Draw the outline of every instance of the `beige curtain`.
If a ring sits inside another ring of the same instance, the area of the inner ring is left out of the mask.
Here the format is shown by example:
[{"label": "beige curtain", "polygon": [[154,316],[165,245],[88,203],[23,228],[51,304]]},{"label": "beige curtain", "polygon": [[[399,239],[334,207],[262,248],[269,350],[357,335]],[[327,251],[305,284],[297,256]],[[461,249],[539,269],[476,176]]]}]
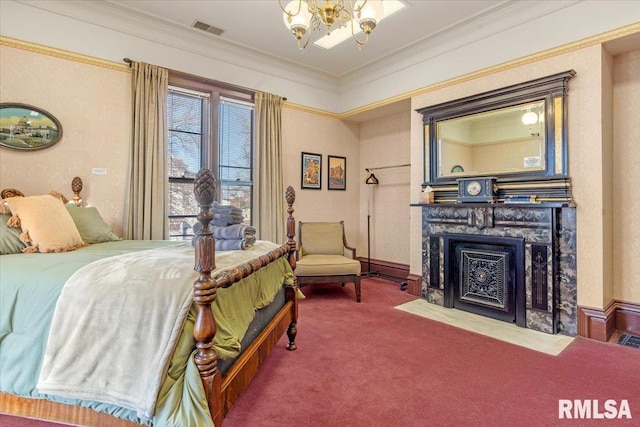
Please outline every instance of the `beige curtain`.
[{"label": "beige curtain", "polygon": [[132,62],[132,71],[133,131],[130,158],[130,169],[128,202],[125,216],[124,233],[126,239],[143,240],[161,240],[168,237],[167,208],[166,159],[168,70],[142,62]]},{"label": "beige curtain", "polygon": [[282,158],[282,137],[281,114],[283,101],[281,97],[272,94],[257,92],[255,96],[256,136],[255,165],[255,172],[256,181],[253,207],[255,215],[254,226],[256,226],[259,239],[281,243],[285,243],[285,231],[284,224],[285,218]]}]

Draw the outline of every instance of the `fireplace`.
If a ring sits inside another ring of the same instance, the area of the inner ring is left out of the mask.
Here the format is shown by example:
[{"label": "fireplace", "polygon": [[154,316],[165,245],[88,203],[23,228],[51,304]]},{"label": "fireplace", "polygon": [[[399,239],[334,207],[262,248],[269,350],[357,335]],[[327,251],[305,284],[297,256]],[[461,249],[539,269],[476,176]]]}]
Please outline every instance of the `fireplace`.
[{"label": "fireplace", "polygon": [[526,320],[526,292],[524,284],[524,239],[444,233],[444,306],[467,311],[525,327]]},{"label": "fireplace", "polygon": [[423,272],[422,295],[428,302],[491,317],[521,326],[552,334],[559,333],[575,337],[577,330],[576,267],[575,263],[576,233],[575,208],[551,203],[507,205],[502,203],[488,204],[449,204],[440,203],[422,205],[423,241]]}]

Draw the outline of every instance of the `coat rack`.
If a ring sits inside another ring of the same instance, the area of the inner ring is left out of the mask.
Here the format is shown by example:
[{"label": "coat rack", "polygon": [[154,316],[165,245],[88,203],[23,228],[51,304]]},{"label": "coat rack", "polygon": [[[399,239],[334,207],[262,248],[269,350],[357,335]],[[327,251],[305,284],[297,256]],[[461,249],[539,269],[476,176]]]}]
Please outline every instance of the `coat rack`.
[{"label": "coat rack", "polygon": [[[374,170],[388,169],[393,168],[410,167],[410,164],[403,164],[399,165],[394,165],[371,168],[365,168],[367,175],[364,183],[368,185],[367,217],[367,257],[368,271],[360,275],[365,276],[380,276],[379,272],[371,270],[371,253],[370,223],[371,213],[370,211],[371,207],[371,186],[379,184],[379,180],[373,173]],[[407,286],[407,282],[400,282],[400,290],[405,290]]]}]

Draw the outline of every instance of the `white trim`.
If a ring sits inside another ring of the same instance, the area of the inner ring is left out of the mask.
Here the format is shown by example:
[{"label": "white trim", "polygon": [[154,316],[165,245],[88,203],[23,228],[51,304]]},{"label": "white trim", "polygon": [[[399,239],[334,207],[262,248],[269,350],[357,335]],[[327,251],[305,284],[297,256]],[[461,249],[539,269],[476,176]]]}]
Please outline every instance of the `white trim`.
[{"label": "white trim", "polygon": [[199,91],[193,90],[178,86],[173,85],[169,85],[168,87],[169,91],[173,92],[189,94],[200,98],[206,99],[210,98],[210,94],[206,92]]}]

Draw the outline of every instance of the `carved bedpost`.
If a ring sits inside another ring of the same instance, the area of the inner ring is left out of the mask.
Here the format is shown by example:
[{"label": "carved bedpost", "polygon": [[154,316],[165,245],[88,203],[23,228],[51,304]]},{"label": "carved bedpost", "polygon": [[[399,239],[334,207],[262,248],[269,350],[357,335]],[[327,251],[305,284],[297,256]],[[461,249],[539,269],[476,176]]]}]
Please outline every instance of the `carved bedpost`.
[{"label": "carved bedpost", "polygon": [[195,259],[195,265],[194,270],[199,273],[199,277],[194,283],[194,294],[193,299],[196,305],[197,313],[193,332],[196,342],[197,351],[194,358],[201,377],[206,394],[211,415],[216,426],[221,425],[223,414],[223,407],[221,391],[221,379],[217,364],[217,355],[213,347],[213,339],[216,332],[216,326],[211,307],[217,296],[217,289],[215,281],[211,277],[211,271],[215,270],[215,240],[208,224],[213,220],[213,215],[210,209],[215,198],[217,182],[213,173],[208,169],[201,169],[196,176],[194,183],[194,193],[200,208],[197,218],[201,226],[194,239]]},{"label": "carved bedpost", "polygon": [[[288,206],[287,211],[288,215],[286,219],[286,230],[287,240],[286,242],[289,247],[288,261],[294,271],[296,267],[295,250],[296,252],[295,231],[295,218],[291,215],[294,211],[293,204],[295,201],[295,190],[290,186],[286,188],[285,199]],[[293,319],[287,330],[287,334],[289,341],[287,347],[288,350],[292,351],[297,349],[295,342],[295,338],[297,334],[297,320],[298,316],[297,293],[297,279],[294,278],[294,286],[286,288],[286,299],[294,302],[292,307],[293,313]]]},{"label": "carved bedpost", "polygon": [[76,176],[77,177],[74,177],[71,184],[71,188],[73,193],[73,200],[75,204],[79,207],[81,205],[82,201],[80,194],[83,188],[83,183],[81,178]]},{"label": "carved bedpost", "polygon": [[285,195],[285,199],[288,206],[287,211],[288,215],[286,219],[286,233],[287,239],[286,243],[289,245],[290,249],[289,257],[289,261],[291,268],[295,270],[296,266],[295,253],[296,249],[295,234],[295,218],[291,215],[294,211],[293,204],[295,201],[295,191],[290,185],[286,190]]}]

